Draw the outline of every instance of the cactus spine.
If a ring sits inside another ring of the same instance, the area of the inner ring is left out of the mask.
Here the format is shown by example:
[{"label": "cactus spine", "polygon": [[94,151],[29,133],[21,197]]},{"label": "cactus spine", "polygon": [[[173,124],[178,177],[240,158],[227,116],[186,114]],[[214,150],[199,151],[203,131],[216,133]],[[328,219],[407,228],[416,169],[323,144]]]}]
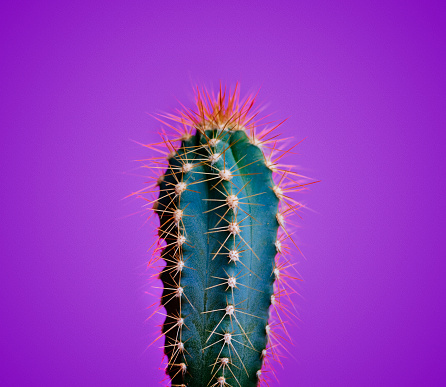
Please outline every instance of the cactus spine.
[{"label": "cactus spine", "polygon": [[[169,115],[164,117],[179,123],[178,128],[159,119],[175,131],[175,137],[169,140],[163,133],[163,142],[146,146],[165,154],[162,158],[154,158],[148,166],[163,172],[156,180],[160,195],[156,200],[144,199],[153,204],[153,210],[159,216],[158,241],[152,264],[161,258],[165,263],[159,275],[164,287],[159,308],[165,307],[166,317],[162,329],[164,348],[168,361],[166,368],[172,386],[190,387],[213,386],[257,386],[272,376],[272,360],[280,361],[283,345],[278,338],[289,339],[284,322],[296,318],[284,303],[294,291],[291,285],[294,267],[286,253],[294,242],[290,233],[285,227],[286,218],[303,206],[288,195],[292,192],[303,190],[305,186],[300,175],[277,162],[286,153],[278,148],[280,140],[270,134],[276,127],[259,130],[258,110],[254,108],[254,98],[250,97],[240,101],[238,90],[227,92],[221,88],[216,98],[206,91],[196,90],[197,110],[183,110],[179,116]],[[154,189],[138,191],[140,197]],[[165,167],[160,163],[164,159],[169,164]]]}]

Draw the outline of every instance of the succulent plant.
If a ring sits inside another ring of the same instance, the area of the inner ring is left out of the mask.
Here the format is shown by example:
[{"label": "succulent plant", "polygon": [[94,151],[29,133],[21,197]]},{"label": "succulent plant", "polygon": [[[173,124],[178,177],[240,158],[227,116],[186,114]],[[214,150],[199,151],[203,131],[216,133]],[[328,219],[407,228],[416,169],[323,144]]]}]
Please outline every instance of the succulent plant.
[{"label": "succulent plant", "polygon": [[[280,148],[284,141],[272,133],[280,124],[263,124],[253,95],[241,99],[237,84],[233,92],[220,88],[216,96],[204,89],[196,88],[196,107],[192,109],[182,108],[177,115],[165,114],[157,117],[174,135],[169,137],[163,129],[161,143],[144,145],[162,156],[150,159],[144,164],[155,173],[153,185],[135,193],[147,201],[159,218],[158,237],[150,265],[165,262],[158,273],[163,285],[161,301],[155,312],[165,309],[165,319],[161,333],[155,341],[164,338],[164,352],[167,357],[166,373],[172,386],[205,387],[233,386],[248,387],[268,382],[274,374],[272,362],[279,361],[285,349],[285,341],[291,341],[285,323],[297,320],[290,296],[296,292],[291,281],[299,278],[292,255],[298,250],[289,228],[289,218],[304,206],[293,197],[293,193],[307,189],[308,180],[288,166],[281,164],[281,159],[289,152]],[[146,196],[157,191],[159,186],[159,196],[154,199]]]}]

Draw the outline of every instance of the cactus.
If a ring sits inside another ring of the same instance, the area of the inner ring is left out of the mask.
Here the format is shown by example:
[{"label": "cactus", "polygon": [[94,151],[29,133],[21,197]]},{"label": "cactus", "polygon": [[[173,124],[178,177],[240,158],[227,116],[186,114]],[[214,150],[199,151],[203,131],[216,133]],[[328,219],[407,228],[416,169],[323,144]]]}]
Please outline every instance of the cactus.
[{"label": "cactus", "polygon": [[[167,114],[158,119],[174,131],[174,137],[169,139],[163,130],[163,142],[145,146],[162,153],[162,158],[154,157],[146,167],[159,172],[154,185],[136,193],[147,201],[159,218],[157,246],[150,264],[165,261],[159,273],[163,286],[161,301],[157,311],[164,307],[166,313],[161,335],[154,341],[164,337],[164,352],[167,357],[166,371],[172,386],[231,386],[250,387],[268,381],[274,373],[271,362],[279,361],[285,349],[283,341],[291,341],[285,323],[297,318],[286,302],[295,291],[290,281],[296,279],[295,268],[289,257],[290,247],[295,244],[288,228],[288,218],[304,206],[289,195],[307,188],[303,177],[278,161],[287,153],[279,148],[280,140],[271,134],[279,125],[259,130],[260,122],[254,96],[240,100],[237,85],[233,93],[221,89],[216,97],[205,90],[196,89],[196,110],[183,108],[179,115]],[[143,195],[154,191],[153,186],[159,186],[159,197],[154,200]],[[166,118],[177,124],[168,124]],[[161,163],[167,159],[167,167]]]}]

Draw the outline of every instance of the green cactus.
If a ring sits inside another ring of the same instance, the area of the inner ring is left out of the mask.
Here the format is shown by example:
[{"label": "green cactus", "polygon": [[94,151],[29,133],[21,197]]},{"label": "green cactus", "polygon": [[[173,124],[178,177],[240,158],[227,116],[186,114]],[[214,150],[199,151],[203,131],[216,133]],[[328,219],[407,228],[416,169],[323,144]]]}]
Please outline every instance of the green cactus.
[{"label": "green cactus", "polygon": [[[281,314],[291,318],[294,314],[282,303],[294,292],[288,280],[295,279],[290,272],[294,265],[285,254],[288,248],[282,242],[293,239],[285,228],[285,218],[303,206],[288,195],[305,187],[299,175],[276,162],[285,153],[277,149],[278,139],[265,139],[274,128],[256,132],[259,124],[255,121],[258,113],[254,108],[254,97],[240,101],[237,90],[228,94],[220,89],[218,96],[214,100],[209,93],[197,91],[197,111],[185,110],[178,117],[171,115],[166,117],[182,123],[182,129],[174,128],[181,137],[163,141],[167,148],[168,165],[157,181],[160,196],[154,202],[154,210],[160,219],[158,255],[166,263],[159,276],[164,286],[160,304],[166,309],[166,317],[162,330],[165,340],[164,351],[168,359],[166,370],[173,386],[238,386],[243,387],[256,386],[272,372],[268,367],[273,359],[278,360],[283,344],[276,339],[288,335]],[[180,141],[181,145],[174,147],[174,141]],[[159,160],[153,160],[159,169]]]}]

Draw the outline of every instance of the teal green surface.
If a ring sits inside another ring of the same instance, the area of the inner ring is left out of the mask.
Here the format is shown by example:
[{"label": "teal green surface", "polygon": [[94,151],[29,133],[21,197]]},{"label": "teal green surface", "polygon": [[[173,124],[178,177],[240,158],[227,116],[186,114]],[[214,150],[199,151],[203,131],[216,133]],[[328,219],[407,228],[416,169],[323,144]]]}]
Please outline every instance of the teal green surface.
[{"label": "teal green surface", "polygon": [[[170,162],[164,181],[160,186],[159,209],[172,209],[179,208],[184,210],[181,232],[186,238],[186,243],[182,245],[182,254],[186,264],[180,275],[175,276],[173,271],[164,271],[161,277],[166,289],[178,283],[185,289],[181,300],[171,297],[172,290],[164,290],[162,301],[170,315],[175,311],[185,319],[180,338],[185,347],[185,352],[175,358],[174,364],[187,363],[187,371],[183,378],[178,366],[173,365],[167,370],[171,377],[176,375],[171,384],[185,384],[189,387],[213,385],[223,373],[227,383],[232,386],[240,385],[244,387],[257,386],[256,372],[262,367],[261,351],[265,348],[267,340],[265,328],[268,318],[274,279],[273,275],[275,248],[278,226],[276,215],[278,208],[278,200],[273,191],[272,173],[265,165],[263,154],[257,146],[251,144],[243,131],[227,132],[210,130],[205,133],[198,133],[186,142]],[[220,142],[211,151],[225,154],[214,165],[204,161],[209,157],[208,139],[219,136]],[[240,203],[238,211],[229,210],[224,200],[227,194],[237,194]],[[187,183],[187,190],[177,197],[171,191],[178,180]],[[228,222],[240,222],[241,233],[233,237],[227,229]],[[167,247],[162,254],[169,267],[175,259],[173,247]],[[168,213],[159,211],[162,228],[166,233],[170,226]],[[225,168],[231,170],[233,176],[231,181],[222,181],[218,176],[218,172]],[[240,252],[240,262],[229,262],[228,251],[236,247]],[[171,329],[166,336],[166,345],[171,345],[179,335],[177,329]],[[237,277],[237,287],[232,290],[227,284],[228,275]],[[186,161],[195,165],[191,172],[183,173],[180,168]],[[236,308],[233,316],[225,315],[225,307],[232,303]],[[219,359],[225,357],[230,359],[229,370],[220,366]],[[224,344],[223,337],[225,333],[232,333],[231,346]],[[162,330],[166,333],[173,323],[168,317]],[[168,244],[174,242],[174,235],[163,234]],[[168,356],[172,357],[172,346],[165,348]],[[214,232],[216,226],[221,228]]]}]

